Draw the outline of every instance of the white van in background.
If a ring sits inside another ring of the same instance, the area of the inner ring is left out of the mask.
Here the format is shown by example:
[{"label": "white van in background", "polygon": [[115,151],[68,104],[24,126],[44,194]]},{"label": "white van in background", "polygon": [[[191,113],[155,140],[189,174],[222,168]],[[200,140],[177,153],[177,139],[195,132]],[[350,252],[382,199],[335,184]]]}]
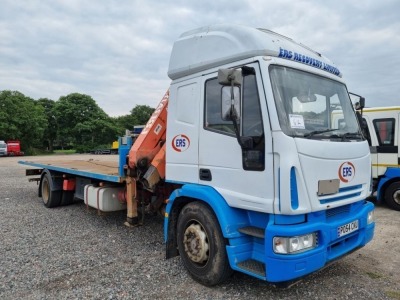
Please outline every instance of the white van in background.
[{"label": "white van in background", "polygon": [[4,141],[0,140],[0,156],[7,156],[7,145]]}]

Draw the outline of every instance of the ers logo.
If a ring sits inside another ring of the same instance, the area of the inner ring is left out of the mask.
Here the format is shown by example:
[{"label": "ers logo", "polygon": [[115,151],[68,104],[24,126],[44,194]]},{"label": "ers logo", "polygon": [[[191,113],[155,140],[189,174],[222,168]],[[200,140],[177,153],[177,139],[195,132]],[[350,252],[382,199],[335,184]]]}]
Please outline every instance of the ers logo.
[{"label": "ers logo", "polygon": [[340,165],[338,173],[339,177],[339,178],[342,182],[347,183],[351,181],[354,178],[355,174],[355,169],[354,165],[350,162],[344,162],[344,163]]},{"label": "ers logo", "polygon": [[180,152],[186,151],[189,147],[190,146],[190,142],[189,138],[186,135],[180,134],[174,137],[172,141],[172,146],[175,151]]}]

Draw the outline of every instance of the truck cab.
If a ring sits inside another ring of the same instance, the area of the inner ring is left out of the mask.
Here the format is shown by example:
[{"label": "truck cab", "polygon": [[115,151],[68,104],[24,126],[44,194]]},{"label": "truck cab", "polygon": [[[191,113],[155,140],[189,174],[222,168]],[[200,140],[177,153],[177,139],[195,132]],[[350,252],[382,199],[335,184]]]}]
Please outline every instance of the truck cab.
[{"label": "truck cab", "polygon": [[[198,242],[209,250],[212,246],[207,244],[211,229],[187,211],[188,217],[181,217],[188,202],[201,202],[200,208],[190,207],[190,211],[206,210],[215,216],[220,227],[231,268],[271,282],[288,281],[303,276],[364,245],[372,239],[374,225],[372,217],[373,205],[365,200],[370,193],[371,173],[369,147],[360,130],[341,72],[324,56],[288,38],[268,30],[228,25],[218,25],[196,29],[183,34],[173,45],[168,74],[172,80],[169,98],[166,146],[166,182],[182,186],[169,197],[166,216],[166,228],[167,256],[177,255],[177,247],[185,265],[194,275],[205,271],[211,258],[205,254],[197,261],[198,248],[189,246]],[[339,128],[332,126],[332,113],[335,109],[344,117],[346,126]]]}]

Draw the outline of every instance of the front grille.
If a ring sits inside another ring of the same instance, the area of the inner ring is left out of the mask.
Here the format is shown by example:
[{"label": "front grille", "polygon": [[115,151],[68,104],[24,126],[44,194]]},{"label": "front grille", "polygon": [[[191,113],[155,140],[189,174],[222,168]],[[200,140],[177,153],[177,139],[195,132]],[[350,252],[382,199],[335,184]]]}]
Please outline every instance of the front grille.
[{"label": "front grille", "polygon": [[356,185],[342,188],[339,189],[338,193],[332,195],[318,197],[321,204],[325,204],[334,202],[347,199],[355,198],[360,196],[362,191],[362,184],[358,184],[360,185]]},{"label": "front grille", "polygon": [[347,215],[350,211],[350,205],[345,205],[343,206],[342,206],[326,210],[326,218],[332,218],[341,215]]}]

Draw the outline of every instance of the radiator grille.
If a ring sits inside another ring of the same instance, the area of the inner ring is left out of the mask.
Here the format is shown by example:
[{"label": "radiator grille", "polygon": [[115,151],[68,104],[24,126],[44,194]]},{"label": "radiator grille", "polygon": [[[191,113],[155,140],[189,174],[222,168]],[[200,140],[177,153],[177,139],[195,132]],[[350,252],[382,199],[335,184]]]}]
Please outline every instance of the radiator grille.
[{"label": "radiator grille", "polygon": [[350,205],[344,205],[346,206],[342,206],[330,209],[326,211],[326,217],[329,218],[335,217],[341,215],[345,215],[349,214],[350,210]]},{"label": "radiator grille", "polygon": [[339,189],[338,193],[332,195],[318,197],[321,204],[325,204],[347,199],[355,198],[360,196],[362,191],[362,187],[364,187],[360,184],[356,185],[342,188]]}]

